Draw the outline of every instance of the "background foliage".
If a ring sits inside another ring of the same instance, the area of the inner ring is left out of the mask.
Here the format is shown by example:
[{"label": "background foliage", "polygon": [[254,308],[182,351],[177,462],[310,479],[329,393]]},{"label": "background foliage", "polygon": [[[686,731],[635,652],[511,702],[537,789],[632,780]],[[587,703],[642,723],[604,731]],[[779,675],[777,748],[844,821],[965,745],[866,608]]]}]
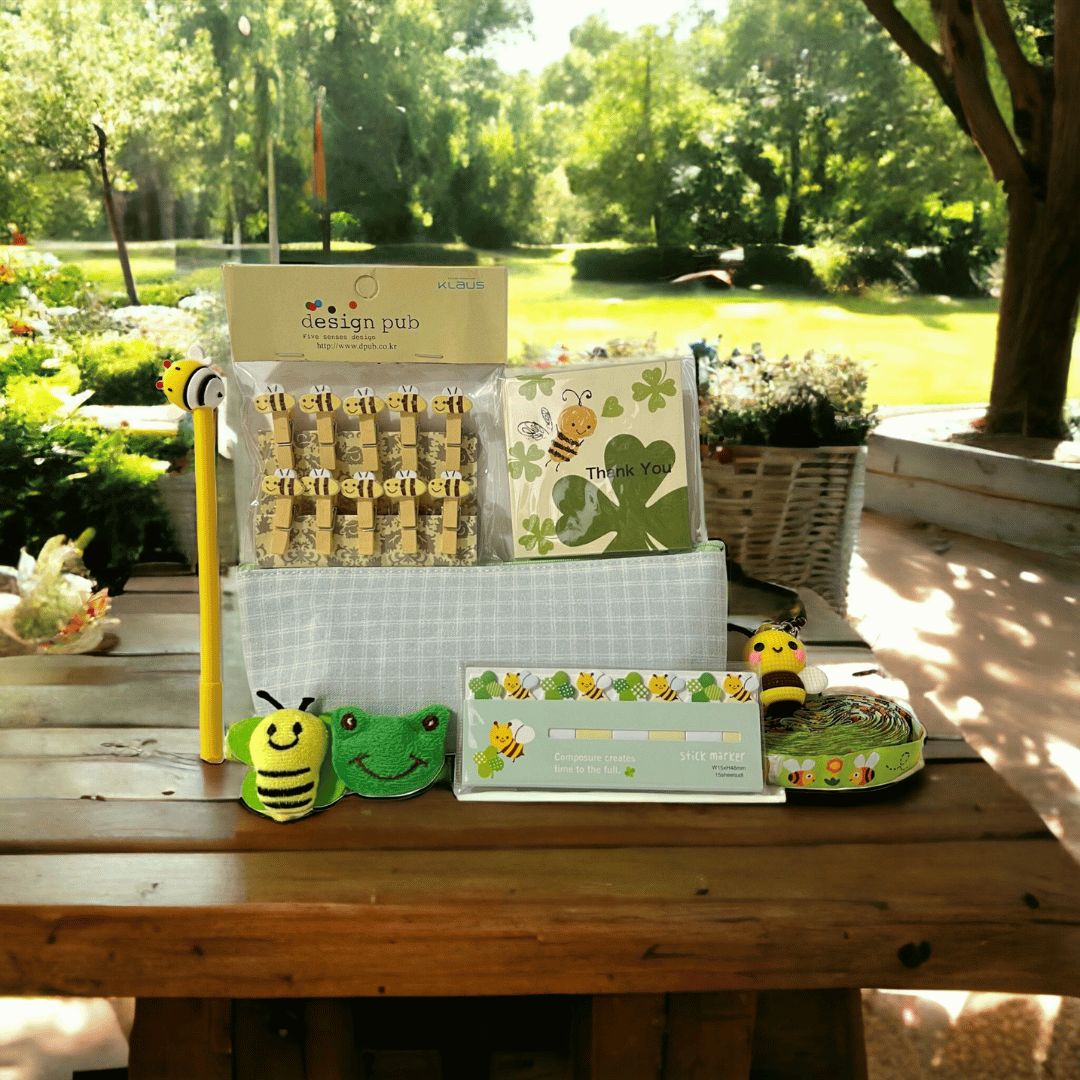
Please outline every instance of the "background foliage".
[{"label": "background foliage", "polygon": [[[377,243],[462,241],[480,247],[605,240],[728,248],[738,245],[842,245],[864,254],[825,282],[854,289],[867,275],[943,292],[976,293],[1003,240],[1003,202],[982,160],[923,76],[906,61],[858,0],[733,0],[722,20],[698,8],[677,23],[619,34],[593,14],[572,32],[568,53],[538,76],[501,72],[484,46],[532,19],[527,0],[415,0],[394,4],[338,0],[161,0],[1,0],[0,5],[0,221],[15,221],[29,236],[105,237],[94,165],[91,119],[107,129],[128,238],[266,236],[266,139],[274,136],[281,241],[318,240],[321,230],[310,184],[314,101],[322,92],[330,209],[335,237]],[[894,256],[913,251],[902,272]]]}]

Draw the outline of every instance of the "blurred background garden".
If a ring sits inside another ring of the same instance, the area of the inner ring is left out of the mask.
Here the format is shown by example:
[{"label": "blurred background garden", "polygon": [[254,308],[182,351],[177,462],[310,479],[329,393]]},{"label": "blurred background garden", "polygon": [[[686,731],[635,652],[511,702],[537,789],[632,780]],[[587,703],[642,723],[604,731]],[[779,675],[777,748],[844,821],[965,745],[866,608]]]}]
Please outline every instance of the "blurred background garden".
[{"label": "blurred background garden", "polygon": [[[883,28],[880,8],[896,11],[931,45],[939,32],[927,0],[715,0],[687,0],[533,11],[528,0],[417,0],[389,3],[331,0],[0,0],[0,564],[56,533],[98,529],[86,561],[101,583],[118,588],[135,562],[177,557],[177,542],[160,501],[161,475],[185,470],[191,436],[175,420],[155,426],[144,410],[163,404],[154,384],[162,365],[196,338],[221,355],[219,265],[226,260],[506,264],[510,275],[511,361],[553,363],[571,356],[652,348],[780,360],[816,350],[866,371],[854,409],[989,400],[1008,223],[1005,197],[956,108]],[[1036,64],[1053,44],[1053,0],[997,2],[1026,61]],[[1003,114],[1010,114],[1008,79],[986,44],[989,89]],[[1036,372],[1043,359],[1032,350],[1023,362]],[[126,245],[130,275],[117,254]]]}]

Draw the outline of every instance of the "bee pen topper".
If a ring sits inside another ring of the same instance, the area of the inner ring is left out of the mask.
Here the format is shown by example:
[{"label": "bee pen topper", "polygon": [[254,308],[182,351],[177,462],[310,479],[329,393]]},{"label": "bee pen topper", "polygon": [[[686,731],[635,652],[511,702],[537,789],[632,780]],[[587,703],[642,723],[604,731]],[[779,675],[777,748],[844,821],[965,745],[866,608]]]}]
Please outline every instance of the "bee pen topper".
[{"label": "bee pen topper", "polygon": [[223,760],[219,560],[217,526],[216,453],[214,410],[224,401],[225,390],[220,371],[212,366],[199,346],[191,346],[185,360],[177,362],[165,361],[165,374],[157,383],[170,402],[192,413],[195,442],[198,571],[200,603],[200,755],[205,760],[218,763]]}]

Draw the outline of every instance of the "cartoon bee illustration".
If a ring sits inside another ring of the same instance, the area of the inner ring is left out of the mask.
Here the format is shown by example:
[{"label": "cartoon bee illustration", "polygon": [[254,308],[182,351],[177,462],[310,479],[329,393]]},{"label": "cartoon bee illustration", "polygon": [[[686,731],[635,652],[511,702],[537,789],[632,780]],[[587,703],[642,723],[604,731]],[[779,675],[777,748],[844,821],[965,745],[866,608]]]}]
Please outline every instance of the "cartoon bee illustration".
[{"label": "cartoon bee illustration", "polygon": [[760,677],[760,703],[765,712],[780,716],[791,715],[802,706],[808,693],[819,693],[827,685],[827,677],[819,668],[807,666],[804,646],[795,633],[798,628],[795,623],[770,623],[763,623],[748,639],[743,651],[743,660],[754,666]]},{"label": "cartoon bee illustration", "polygon": [[162,379],[157,381],[156,386],[163,391],[170,402],[188,411],[192,411],[198,408],[216,408],[224,399],[224,384],[220,372],[212,366],[197,345],[188,350],[188,359],[177,361],[166,360],[163,365],[167,370]]},{"label": "cartoon bee illustration", "polygon": [[386,407],[393,411],[409,414],[416,414],[424,411],[427,407],[426,401],[419,395],[417,387],[413,385],[402,385],[398,391],[387,394],[386,401]]},{"label": "cartoon bee illustration", "polygon": [[416,472],[411,470],[398,470],[394,477],[386,480],[383,485],[384,492],[388,497],[409,499],[418,497],[427,491],[427,485],[419,479]]},{"label": "cartoon bee illustration", "polygon": [[752,691],[758,686],[758,678],[753,675],[746,676],[745,680],[735,673],[729,673],[721,685],[726,696],[725,701],[745,702],[753,700]]},{"label": "cartoon bee illustration", "polygon": [[326,498],[337,494],[340,486],[332,477],[330,472],[325,469],[316,469],[303,479],[303,493],[311,497]]},{"label": "cartoon bee illustration", "polygon": [[880,755],[876,752],[872,752],[867,758],[861,753],[854,759],[855,770],[850,774],[849,781],[856,786],[864,786],[872,782],[875,777],[874,767],[880,760]]},{"label": "cartoon bee illustration", "polygon": [[571,461],[577,454],[584,440],[595,432],[597,424],[597,414],[582,402],[592,398],[590,389],[579,393],[568,388],[563,393],[564,402],[568,393],[577,396],[577,404],[570,405],[559,414],[557,426],[553,425],[547,408],[541,408],[541,415],[544,421],[543,425],[534,421],[524,421],[517,426],[520,434],[534,441],[542,441],[554,434],[548,450],[549,461],[556,461],[556,472],[563,463]]},{"label": "cartoon bee illustration", "polygon": [[253,403],[256,410],[265,414],[289,412],[295,405],[295,399],[284,391],[279,385],[271,384],[267,389],[266,393],[256,396]]},{"label": "cartoon bee illustration", "polygon": [[311,392],[300,396],[299,403],[300,409],[307,413],[331,414],[341,407],[341,399],[334,395],[329,386],[320,385],[312,388]]},{"label": "cartoon bee illustration", "polygon": [[518,700],[524,700],[532,697],[532,693],[540,684],[540,678],[529,673],[520,673],[508,672],[503,681],[503,686],[509,696]]},{"label": "cartoon bee illustration", "polygon": [[535,736],[534,729],[515,720],[511,720],[504,724],[497,722],[493,723],[489,736],[490,743],[505,757],[512,762],[524,756],[524,746],[531,742]]},{"label": "cartoon bee illustration", "polygon": [[678,677],[670,679],[666,676],[655,674],[648,681],[649,692],[658,699],[669,702],[681,700],[678,695],[685,689],[685,681]]},{"label": "cartoon bee illustration", "polygon": [[274,495],[280,498],[292,498],[304,494],[304,483],[292,469],[277,468],[272,476],[270,475],[264,477],[262,483],[262,490],[265,494]]},{"label": "cartoon bee illustration", "polygon": [[376,415],[386,407],[384,401],[375,394],[373,389],[369,387],[355,389],[355,396],[346,398],[341,405],[345,413],[349,415]]},{"label": "cartoon bee illustration", "polygon": [[462,390],[457,387],[447,387],[446,394],[433,397],[431,404],[431,409],[435,414],[459,415],[469,411],[472,406],[471,401],[463,395]]},{"label": "cartoon bee illustration", "polygon": [[811,770],[814,764],[813,759],[806,759],[800,764],[797,759],[791,758],[784,761],[784,767],[788,772],[788,784],[797,787],[806,787],[812,785],[815,779],[815,774]]},{"label": "cartoon bee illustration", "polygon": [[464,481],[460,472],[456,471],[442,472],[441,477],[431,480],[427,486],[428,493],[435,498],[449,498],[456,499],[466,497],[471,491],[471,485]]},{"label": "cartoon bee illustration", "polygon": [[340,483],[341,494],[348,498],[354,499],[373,500],[383,496],[383,486],[377,481],[373,472],[367,471],[355,472],[351,477],[344,478]]},{"label": "cartoon bee illustration", "polygon": [[256,793],[267,814],[276,821],[290,821],[305,816],[314,808],[320,771],[329,743],[326,725],[321,718],[305,711],[315,698],[304,697],[299,709],[287,709],[261,689],[257,694],[277,709],[261,720],[251,733],[247,749],[255,774]]},{"label": "cartoon bee illustration", "polygon": [[593,701],[602,700],[607,700],[606,690],[612,686],[612,678],[602,673],[598,674],[581,672],[576,681],[577,688],[583,697]]}]

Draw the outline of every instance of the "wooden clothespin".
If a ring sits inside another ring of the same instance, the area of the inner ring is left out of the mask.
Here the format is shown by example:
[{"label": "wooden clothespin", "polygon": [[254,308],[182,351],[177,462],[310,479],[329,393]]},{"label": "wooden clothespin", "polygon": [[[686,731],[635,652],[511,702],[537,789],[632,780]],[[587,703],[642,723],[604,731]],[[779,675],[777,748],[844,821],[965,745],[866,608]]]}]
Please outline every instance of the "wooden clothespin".
[{"label": "wooden clothespin", "polygon": [[417,477],[415,470],[398,470],[393,478],[387,480],[383,486],[385,495],[399,503],[399,523],[401,531],[401,549],[404,554],[415,554],[417,550],[417,499],[427,491],[426,484]]},{"label": "wooden clothespin", "polygon": [[415,472],[418,468],[417,444],[418,440],[418,415],[427,409],[427,404],[417,391],[417,387],[403,385],[400,389],[387,395],[386,404],[389,409],[400,413],[401,456],[401,470]]},{"label": "wooden clothespin", "polygon": [[314,499],[316,510],[316,524],[315,547],[317,553],[323,555],[331,555],[333,550],[333,534],[336,517],[335,497],[340,489],[340,485],[332,477],[328,469],[322,468],[311,471],[303,481],[304,494]]},{"label": "wooden clothespin", "polygon": [[384,490],[372,471],[360,471],[341,481],[341,493],[348,498],[355,499],[357,508],[357,552],[362,555],[372,555],[376,554],[375,509],[375,500],[382,496]]},{"label": "wooden clothespin", "polygon": [[461,470],[462,416],[472,408],[471,400],[464,396],[460,388],[448,387],[445,395],[434,396],[431,406],[434,413],[446,416],[445,449],[443,467],[445,471],[452,472]]},{"label": "wooden clothespin", "polygon": [[471,486],[464,481],[459,471],[444,471],[438,479],[432,481],[428,486],[429,493],[434,497],[443,499],[442,529],[439,542],[439,553],[452,556],[457,554],[460,500],[471,492]]},{"label": "wooden clothespin", "polygon": [[277,468],[273,476],[264,476],[261,489],[266,494],[275,496],[274,512],[272,522],[273,531],[270,540],[270,552],[276,555],[284,555],[288,548],[293,517],[294,499],[303,493],[304,486],[293,469]]},{"label": "wooden clothespin", "polygon": [[329,386],[319,385],[313,387],[309,393],[301,396],[298,402],[301,410],[316,417],[316,428],[320,468],[332,471],[337,467],[334,414],[337,409],[341,407],[341,400],[331,391]]},{"label": "wooden clothespin", "polygon": [[355,392],[355,396],[345,399],[343,403],[345,414],[358,416],[363,471],[377,472],[380,467],[378,452],[378,441],[376,415],[386,407],[382,399],[376,396],[371,388],[358,388]]},{"label": "wooden clothespin", "polygon": [[280,469],[294,469],[292,411],[296,403],[294,398],[285,392],[279,384],[269,384],[265,394],[255,396],[254,405],[257,411],[271,416],[275,451],[275,462]]}]

